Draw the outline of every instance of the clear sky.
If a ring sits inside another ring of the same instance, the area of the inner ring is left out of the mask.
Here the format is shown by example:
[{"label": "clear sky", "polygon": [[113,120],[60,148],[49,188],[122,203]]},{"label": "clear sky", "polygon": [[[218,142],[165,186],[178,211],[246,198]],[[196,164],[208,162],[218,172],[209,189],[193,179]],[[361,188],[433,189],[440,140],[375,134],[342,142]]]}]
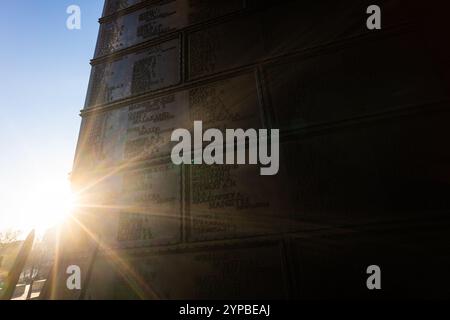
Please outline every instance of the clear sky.
[{"label": "clear sky", "polygon": [[[103,6],[103,0],[8,0],[2,2],[0,13],[0,38],[2,43],[0,50],[0,228],[32,228],[43,211],[52,210],[49,199],[54,198],[56,203],[64,194],[68,175],[71,169],[81,120],[78,113],[83,106],[90,72],[89,61],[93,55],[98,31],[98,22]],[[68,5],[78,5],[81,9],[81,30],[67,30],[66,21],[69,16],[66,12]]]}]

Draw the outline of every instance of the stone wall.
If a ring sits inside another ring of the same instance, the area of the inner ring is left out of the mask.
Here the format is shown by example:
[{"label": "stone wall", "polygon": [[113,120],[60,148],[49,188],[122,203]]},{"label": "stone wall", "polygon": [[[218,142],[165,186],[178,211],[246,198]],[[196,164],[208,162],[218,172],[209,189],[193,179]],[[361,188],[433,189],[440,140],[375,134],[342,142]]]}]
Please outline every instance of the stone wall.
[{"label": "stone wall", "polygon": [[[382,265],[384,296],[428,296],[448,294],[445,276],[435,274],[450,264],[444,252],[448,252],[449,166],[450,149],[444,146],[450,133],[448,51],[442,37],[443,27],[434,15],[442,11],[437,7],[423,18],[420,6],[409,1],[393,0],[376,1],[382,9],[382,30],[371,31],[366,28],[366,9],[373,1],[207,1],[201,0],[125,1],[106,1],[95,53],[72,178],[74,187],[81,192],[87,206],[78,218],[103,243],[91,263],[91,252],[76,258],[68,253],[63,263],[80,263],[89,275],[83,298],[158,298],[175,299],[361,297],[374,296],[365,286],[367,265]],[[170,159],[172,130],[191,127],[196,119],[209,128],[276,128],[281,130],[280,171],[276,176],[260,176],[258,165],[174,166]]]}]

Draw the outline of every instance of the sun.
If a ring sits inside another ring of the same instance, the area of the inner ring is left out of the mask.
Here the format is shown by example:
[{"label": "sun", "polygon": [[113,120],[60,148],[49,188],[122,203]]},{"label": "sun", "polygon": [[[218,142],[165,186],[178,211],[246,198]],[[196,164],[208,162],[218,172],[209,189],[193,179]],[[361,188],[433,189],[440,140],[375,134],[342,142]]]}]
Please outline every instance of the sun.
[{"label": "sun", "polygon": [[13,204],[7,212],[6,222],[12,228],[17,229],[23,232],[27,232],[33,229],[40,235],[44,235],[47,230],[60,224],[66,220],[72,213],[74,209],[76,200],[71,190],[70,183],[66,177],[60,178],[48,178],[37,181],[30,181],[25,189],[20,191],[20,196],[13,200]]},{"label": "sun", "polygon": [[60,224],[66,220],[71,214],[75,205],[75,198],[72,192],[68,181],[54,181],[47,184],[43,183],[41,190],[37,190],[35,194],[36,198],[33,202],[34,208],[29,212],[34,212],[34,217],[30,219],[36,231],[41,233],[52,227]]}]

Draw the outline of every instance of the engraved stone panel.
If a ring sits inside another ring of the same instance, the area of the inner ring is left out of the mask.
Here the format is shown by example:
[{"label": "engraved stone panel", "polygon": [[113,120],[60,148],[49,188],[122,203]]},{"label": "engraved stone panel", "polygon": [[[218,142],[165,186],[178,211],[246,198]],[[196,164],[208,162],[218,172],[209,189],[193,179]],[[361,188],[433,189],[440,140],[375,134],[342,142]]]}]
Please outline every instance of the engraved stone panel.
[{"label": "engraved stone panel", "polygon": [[124,157],[125,161],[131,161],[149,158],[162,157],[169,157],[171,152],[171,144],[170,140],[172,132],[177,129],[187,127],[188,123],[188,116],[187,105],[188,97],[186,92],[181,91],[174,94],[155,99],[148,102],[138,103],[129,107],[128,114],[128,121],[125,144]]},{"label": "engraved stone panel", "polygon": [[189,24],[199,23],[202,22],[231,13],[238,11],[244,8],[244,1],[240,0],[230,0],[226,1],[216,2],[212,6],[209,0],[183,0],[188,3],[184,4],[188,9],[186,12],[188,16],[187,19]]},{"label": "engraved stone panel", "polygon": [[108,112],[88,116],[83,119],[80,131],[80,135],[77,150],[77,154],[74,163],[74,171],[83,170],[96,170],[116,164],[123,160],[124,147],[126,136],[126,130],[128,119],[128,107]]},{"label": "engraved stone panel", "polygon": [[180,82],[181,74],[180,39],[174,39],[132,54],[129,54],[111,62],[105,62],[93,66],[91,76],[86,103],[86,108],[92,107],[98,105],[113,102],[134,95],[156,90],[175,85]]},{"label": "engraved stone panel", "polygon": [[242,0],[223,1],[215,3],[212,7],[207,1],[201,0],[165,0],[130,13],[108,22],[102,24],[100,30],[98,44],[95,56],[97,57],[117,51],[163,35],[183,28],[195,23],[200,22],[242,9],[244,4]]},{"label": "engraved stone panel", "polygon": [[440,159],[445,159],[450,156],[449,148],[442,148],[442,138],[450,135],[450,129],[447,125],[449,114],[444,112],[438,112],[429,115],[412,113],[408,116],[371,122],[362,122],[354,126],[337,128],[327,132],[310,136],[297,136],[295,141],[282,145],[284,157],[280,161],[285,164],[290,177],[284,180],[285,188],[291,191],[298,207],[297,214],[302,220],[329,225],[354,225],[402,218],[429,217],[437,215],[450,205],[449,188],[441,179],[441,173],[445,166]]},{"label": "engraved stone panel", "polygon": [[188,39],[188,46],[189,50],[188,59],[188,70],[189,78],[195,78],[238,67],[252,63],[259,58],[264,50],[264,45],[262,37],[262,27],[258,16],[252,16],[234,20],[189,34]]},{"label": "engraved stone panel", "polygon": [[[428,219],[426,220],[413,220],[391,221],[390,223],[366,225],[355,228],[329,230],[312,234],[300,234],[293,237],[289,247],[288,256],[292,258],[296,289],[296,298],[305,299],[340,299],[344,298],[373,299],[373,291],[367,290],[365,283],[360,280],[365,278],[367,267],[374,264],[381,266],[383,298],[430,298],[449,295],[447,288],[450,278],[447,271],[450,259],[447,253],[450,245],[448,229],[450,221],[440,219],[436,220]],[[405,265],[412,266],[406,269]]]},{"label": "engraved stone panel", "polygon": [[120,165],[121,163],[158,158],[170,158],[171,149],[175,144],[170,141],[171,135],[174,130],[180,128],[192,129],[193,121],[202,120],[204,128],[218,128],[222,130],[229,128],[262,128],[262,115],[257,92],[255,75],[250,73],[215,82],[202,86],[153,99],[99,114],[87,115],[83,120],[75,165],[75,170],[98,170],[109,166]]},{"label": "engraved stone panel", "polygon": [[[340,1],[318,0],[316,1],[284,1],[283,5],[274,6],[264,12],[262,19],[264,27],[264,39],[266,55],[274,56],[297,50],[317,47],[321,45],[346,39],[359,35],[374,33],[367,29],[366,22],[369,16],[366,12],[368,7],[374,3],[370,0],[354,0]],[[399,0],[381,0],[376,3],[382,9],[382,25],[383,29],[404,24],[409,19],[408,12],[410,6],[409,1]]]},{"label": "engraved stone panel", "polygon": [[[323,45],[354,37],[363,34],[370,34],[366,26],[368,1],[353,0],[349,2],[329,1],[284,1],[278,5],[270,5],[266,3],[260,5],[250,4],[251,8],[261,6],[266,10],[258,10],[244,17],[196,31],[188,35],[188,77],[192,79],[251,64],[263,59],[281,55],[295,51],[319,47]],[[404,9],[401,0],[384,0],[383,5],[383,28],[387,29],[392,26],[398,26],[408,21],[408,5]]]},{"label": "engraved stone panel", "polygon": [[196,241],[210,239],[235,238],[253,235],[272,234],[295,229],[315,228],[313,224],[299,223],[294,220],[296,209],[295,199],[292,192],[283,183],[286,179],[286,173],[282,170],[277,176],[261,176],[258,165],[194,165],[190,167],[188,202],[190,229],[188,235],[189,240]]},{"label": "engraved stone panel", "polygon": [[81,124],[80,131],[74,163],[74,169],[92,166],[92,163],[97,162],[102,159],[101,151],[101,147],[103,136],[104,116],[98,116],[90,118],[83,119]]},{"label": "engraved stone panel", "polygon": [[101,174],[91,175],[87,178],[79,177],[74,183],[78,190],[82,190],[80,194],[80,201],[89,215],[85,219],[86,226],[93,226],[93,230],[101,236],[102,240],[114,247],[130,247],[169,244],[180,241],[181,233],[181,167],[170,164],[154,165],[144,169],[127,170],[124,172],[106,171]]},{"label": "engraved stone panel", "polygon": [[89,295],[94,299],[122,299],[126,298],[143,299],[153,298],[166,299],[278,299],[286,298],[286,288],[285,269],[281,245],[275,241],[271,243],[209,247],[204,249],[188,248],[184,251],[174,250],[173,252],[141,253],[126,258],[126,264],[130,266],[134,276],[124,279],[120,276],[121,266],[106,257],[97,260],[93,271],[92,282],[89,288]]},{"label": "engraved stone panel", "polygon": [[104,9],[103,16],[105,16],[113,14],[120,10],[122,10],[144,1],[145,0],[106,0],[106,1]]},{"label": "engraved stone panel", "polygon": [[277,126],[286,129],[298,129],[324,122],[331,122],[383,112],[406,106],[422,104],[446,98],[448,94],[442,86],[437,74],[433,68],[431,60],[423,50],[411,46],[413,34],[409,34],[361,43],[350,47],[346,46],[323,54],[310,57],[302,57],[268,65],[264,69],[266,83]]},{"label": "engraved stone panel", "polygon": [[[373,261],[382,266],[382,270],[392,270],[392,265],[387,266],[385,259],[379,259],[392,249],[399,240],[390,242],[386,247],[385,235],[378,236],[378,245],[374,245],[373,241],[368,241],[357,232],[349,230],[339,233],[334,230],[330,230],[321,234],[315,234],[296,237],[291,242],[289,255],[293,262],[294,273],[296,288],[296,298],[311,299],[319,299],[365,298],[373,297],[373,292],[368,291],[365,285],[365,272],[368,266],[373,265]],[[395,256],[399,256],[406,248],[396,250]],[[382,276],[382,280],[385,284],[388,277],[388,272]],[[403,266],[407,260],[403,260],[398,266]],[[404,230],[395,230],[400,233]],[[397,274],[405,274],[401,272]]]},{"label": "engraved stone panel", "polygon": [[216,82],[189,90],[189,101],[190,123],[199,120],[203,121],[204,128],[217,128],[221,130],[228,128],[262,128],[262,107],[259,100],[257,86],[257,82],[254,73],[247,73],[236,77]]}]

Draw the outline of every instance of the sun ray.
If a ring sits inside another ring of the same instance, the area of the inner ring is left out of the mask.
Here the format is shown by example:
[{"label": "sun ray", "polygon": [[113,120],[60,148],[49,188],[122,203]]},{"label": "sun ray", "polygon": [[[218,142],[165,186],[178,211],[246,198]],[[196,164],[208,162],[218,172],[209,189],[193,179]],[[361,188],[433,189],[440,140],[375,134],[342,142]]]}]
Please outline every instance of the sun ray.
[{"label": "sun ray", "polygon": [[92,240],[96,242],[105,257],[108,257],[110,262],[112,263],[116,270],[121,276],[128,284],[133,291],[142,299],[147,299],[150,297],[154,299],[160,299],[159,295],[155,291],[145,280],[141,278],[119,254],[112,248],[99,239],[97,235],[91,231],[80,221],[73,215],[70,220],[74,221],[85,232]]}]

